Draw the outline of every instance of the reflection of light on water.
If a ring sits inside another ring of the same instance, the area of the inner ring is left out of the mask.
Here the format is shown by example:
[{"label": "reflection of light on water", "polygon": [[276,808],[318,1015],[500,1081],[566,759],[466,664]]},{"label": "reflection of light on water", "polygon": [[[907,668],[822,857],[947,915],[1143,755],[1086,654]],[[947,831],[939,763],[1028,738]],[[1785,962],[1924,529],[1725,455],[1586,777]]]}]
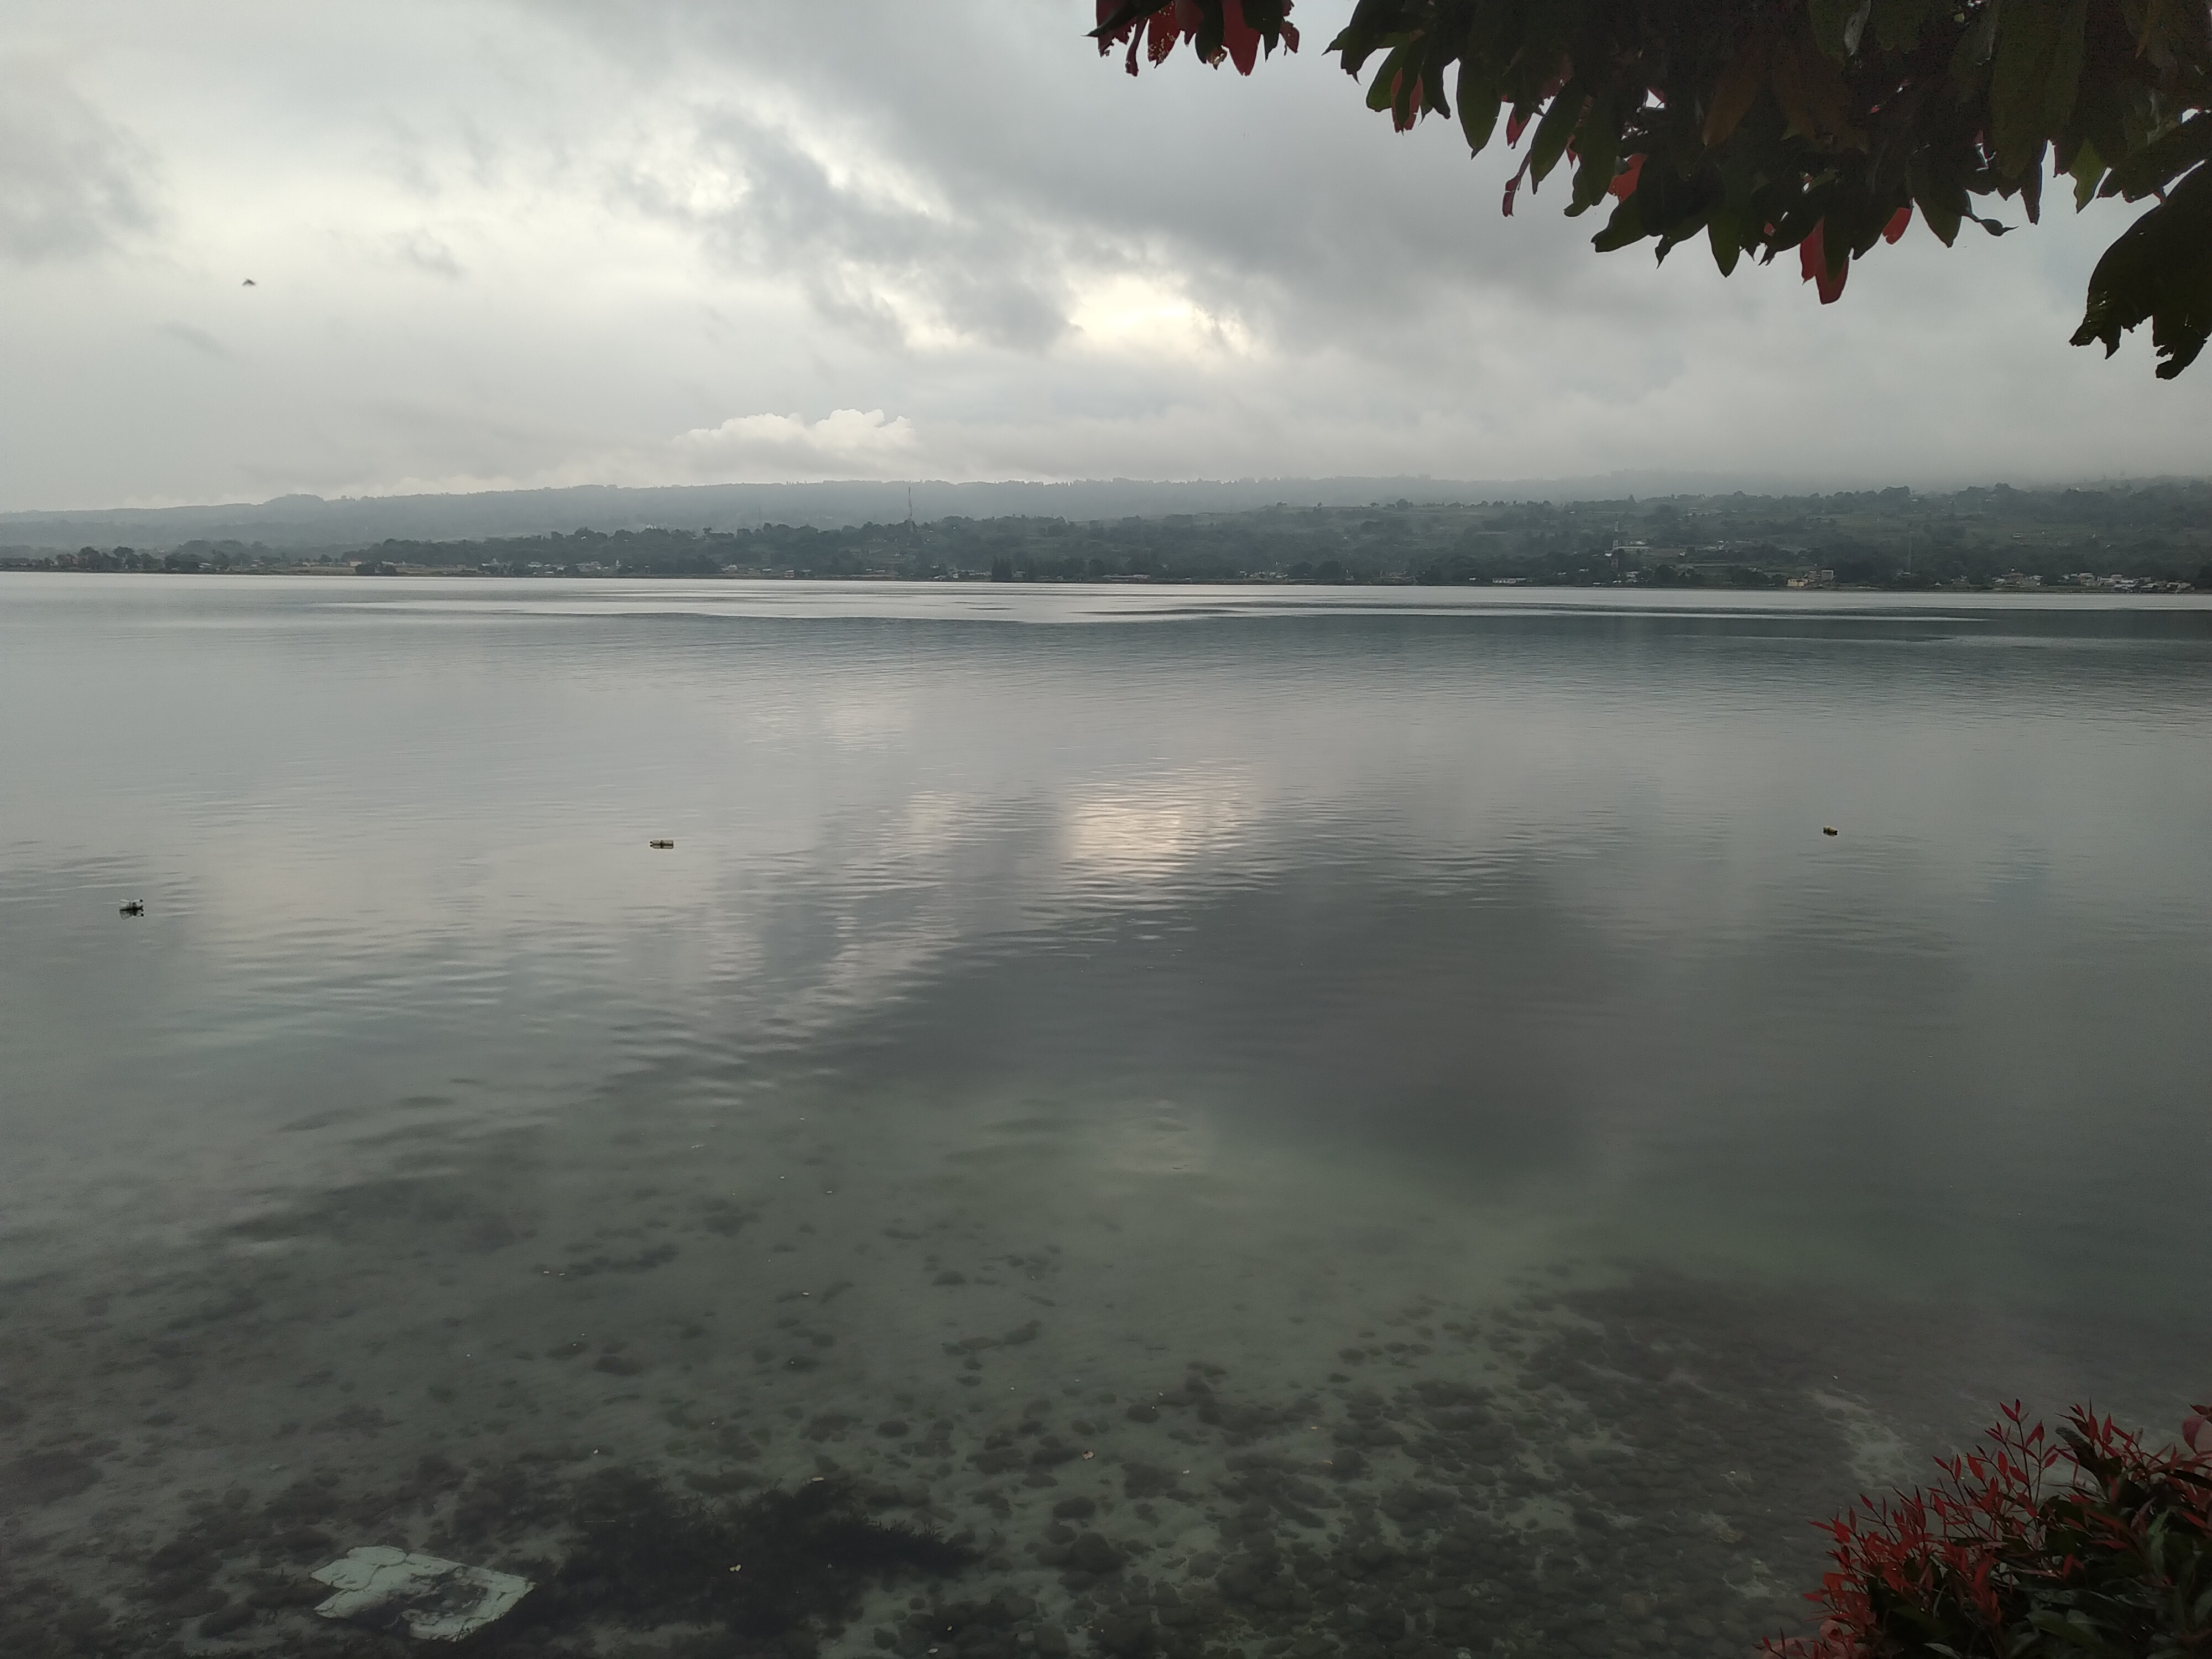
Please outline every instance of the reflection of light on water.
[{"label": "reflection of light on water", "polygon": [[848,749],[874,749],[890,746],[906,736],[914,722],[914,711],[909,704],[901,698],[848,696],[825,703],[817,711],[824,735],[836,746]]},{"label": "reflection of light on water", "polygon": [[1087,875],[1154,881],[1170,878],[1211,854],[1231,851],[1257,812],[1247,790],[1235,782],[1186,776],[1132,793],[1077,800],[1067,809],[1063,841],[1064,857]]},{"label": "reflection of light on water", "polygon": [[927,791],[908,797],[900,810],[897,833],[890,841],[891,850],[910,860],[942,855],[950,852],[988,813],[988,804],[958,795]]}]

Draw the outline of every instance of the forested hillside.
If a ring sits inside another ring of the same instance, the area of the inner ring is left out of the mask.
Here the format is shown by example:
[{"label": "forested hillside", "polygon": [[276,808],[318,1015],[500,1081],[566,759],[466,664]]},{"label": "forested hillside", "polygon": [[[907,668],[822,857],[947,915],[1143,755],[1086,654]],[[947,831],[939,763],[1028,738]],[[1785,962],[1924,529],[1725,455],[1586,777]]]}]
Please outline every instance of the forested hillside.
[{"label": "forested hillside", "polygon": [[[927,580],[1370,582],[1778,586],[1791,583],[1903,588],[1955,585],[2083,585],[2081,578],[2212,586],[2212,483],[2026,492],[2002,486],[1933,495],[1903,489],[1783,497],[1735,495],[1609,501],[1376,502],[1363,507],[1298,506],[1079,522],[1056,517],[961,518],[826,528],[774,524],[735,529],[661,527],[475,540],[388,540],[324,557],[374,574],[418,571],[518,576],[777,576]],[[197,541],[160,553],[89,548],[61,556],[8,549],[16,567],[252,570],[297,568],[296,561],[264,545]]]}]

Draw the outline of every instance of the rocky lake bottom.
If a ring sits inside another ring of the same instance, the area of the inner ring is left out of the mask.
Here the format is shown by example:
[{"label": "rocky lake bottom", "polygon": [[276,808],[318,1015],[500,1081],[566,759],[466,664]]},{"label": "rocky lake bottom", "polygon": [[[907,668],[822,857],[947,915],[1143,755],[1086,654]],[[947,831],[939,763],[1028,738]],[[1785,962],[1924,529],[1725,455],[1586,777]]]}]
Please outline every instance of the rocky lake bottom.
[{"label": "rocky lake bottom", "polygon": [[[94,1290],[77,1270],[17,1279],[0,1294],[9,1342],[0,1363],[0,1650],[32,1659],[240,1652],[364,1656],[399,1651],[404,1638],[317,1618],[315,1569],[356,1545],[387,1544],[530,1578],[532,1595],[460,1646],[499,1654],[1150,1659],[1511,1659],[1536,1655],[1741,1656],[1803,1622],[1802,1597],[1822,1569],[1818,1520],[1972,1431],[2002,1338],[1966,1309],[1863,1302],[1583,1261],[1465,1278],[1474,1259],[1418,1231],[1378,1254],[1313,1239],[1315,1265],[1276,1256],[1267,1215],[1243,1218],[1252,1257],[1219,1300],[1172,1261],[1191,1247],[1162,1212],[1153,1237],[1130,1237],[1109,1206],[1054,1228],[1021,1204],[929,1209],[944,1181],[912,1144],[867,1162],[826,1157],[827,1136],[745,1157],[751,1191],[696,1152],[641,1186],[622,1159],[653,1160],[649,1138],[617,1126],[605,1147],[596,1195],[559,1209],[613,1218],[566,1239],[523,1201],[537,1185],[511,1146],[449,1153],[447,1166],[268,1208],[231,1224],[218,1251]],[[823,1231],[831,1214],[879,1217],[866,1233]]]}]

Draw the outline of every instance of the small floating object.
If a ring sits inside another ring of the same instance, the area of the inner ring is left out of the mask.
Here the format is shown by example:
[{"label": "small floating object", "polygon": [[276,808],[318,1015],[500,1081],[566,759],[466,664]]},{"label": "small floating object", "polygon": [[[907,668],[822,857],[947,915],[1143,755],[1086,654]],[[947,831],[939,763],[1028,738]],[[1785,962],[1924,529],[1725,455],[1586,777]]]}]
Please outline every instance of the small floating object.
[{"label": "small floating object", "polygon": [[1822,831],[1824,836],[1832,837],[1838,836],[1839,832],[1836,828],[1829,826],[1824,826]]},{"label": "small floating object", "polygon": [[125,916],[142,916],[145,912],[143,901],[133,900],[125,902],[119,906],[119,915]]},{"label": "small floating object", "polygon": [[319,1569],[311,1576],[336,1591],[314,1608],[322,1617],[347,1620],[422,1640],[453,1641],[469,1635],[508,1613],[532,1587],[527,1579],[386,1546],[356,1547],[345,1556]]},{"label": "small floating object", "polygon": [[675,844],[672,839],[656,838],[650,841],[648,844],[652,849],[672,849]]}]

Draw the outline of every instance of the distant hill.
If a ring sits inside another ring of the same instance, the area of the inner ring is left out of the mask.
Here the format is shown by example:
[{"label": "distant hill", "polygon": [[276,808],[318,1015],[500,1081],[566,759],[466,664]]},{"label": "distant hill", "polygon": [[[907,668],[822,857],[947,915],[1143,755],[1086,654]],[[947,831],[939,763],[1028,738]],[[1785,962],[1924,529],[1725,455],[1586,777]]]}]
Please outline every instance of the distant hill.
[{"label": "distant hill", "polygon": [[[2212,483],[2027,491],[2002,485],[1929,495],[1903,489],[1798,496],[1727,495],[1469,501],[1414,500],[1409,493],[1352,505],[1290,504],[1082,518],[1075,487],[1045,499],[1067,514],[940,514],[907,524],[885,514],[858,524],[671,525],[471,537],[390,537],[332,552],[282,552],[262,541],[197,538],[169,550],[127,543],[46,554],[0,543],[0,569],[264,573],[347,567],[366,576],[442,574],[501,577],[785,577],[1057,581],[1379,583],[1923,589],[1942,586],[2169,591],[2182,586],[2212,591]],[[1130,486],[1115,501],[1124,507],[1166,486]],[[969,492],[957,503],[981,507],[993,498]]]},{"label": "distant hill", "polygon": [[259,503],[0,514],[0,544],[41,550],[123,545],[162,550],[192,542],[234,542],[292,553],[347,552],[395,540],[418,542],[540,536],[585,529],[605,533],[657,528],[736,530],[775,524],[831,529],[903,521],[910,499],[916,520],[1020,516],[1087,521],[1179,514],[1234,512],[1272,505],[1356,507],[1401,501],[1423,503],[1534,499],[1567,501],[1682,494],[1707,495],[1738,487],[1737,480],[1678,473],[1625,472],[1585,479],[1487,482],[1409,477],[1341,477],[1160,483],[1117,479],[1060,483],[902,482],[743,484],[635,489],[605,487],[337,499],[295,494]]}]

